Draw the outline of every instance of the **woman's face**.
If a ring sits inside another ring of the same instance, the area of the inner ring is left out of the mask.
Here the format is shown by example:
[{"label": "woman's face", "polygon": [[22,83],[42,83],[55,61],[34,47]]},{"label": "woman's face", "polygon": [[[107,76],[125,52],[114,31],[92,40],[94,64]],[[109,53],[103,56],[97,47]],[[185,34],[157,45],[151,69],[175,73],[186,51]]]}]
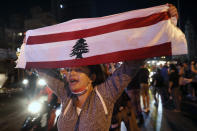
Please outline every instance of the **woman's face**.
[{"label": "woman's face", "polygon": [[89,71],[88,67],[84,66],[82,67],[74,67],[68,68],[66,69],[68,73],[67,76],[67,82],[68,80],[70,90],[73,92],[84,91],[82,90],[87,89],[88,86],[92,86],[92,81],[90,77],[89,78],[90,73],[90,69]]}]

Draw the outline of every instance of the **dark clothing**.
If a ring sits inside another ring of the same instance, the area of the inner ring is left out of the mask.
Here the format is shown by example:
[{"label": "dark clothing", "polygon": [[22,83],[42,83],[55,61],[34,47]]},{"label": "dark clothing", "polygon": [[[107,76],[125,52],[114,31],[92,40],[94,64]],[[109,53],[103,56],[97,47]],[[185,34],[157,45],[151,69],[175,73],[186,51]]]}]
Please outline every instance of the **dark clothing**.
[{"label": "dark clothing", "polygon": [[[191,83],[192,87],[195,87],[196,89],[197,85],[197,73],[191,72],[191,77],[193,80]],[[194,66],[195,70],[197,70],[196,66],[195,68]]]},{"label": "dark clothing", "polygon": [[138,89],[140,89],[139,76],[139,71],[138,71],[134,78],[132,80],[129,84],[127,88],[127,90]]},{"label": "dark clothing", "polygon": [[29,99],[32,99],[34,97],[36,88],[36,85],[38,77],[35,73],[31,73],[33,74],[27,76],[28,82],[27,91],[27,95]]},{"label": "dark clothing", "polygon": [[188,78],[188,79],[193,77],[192,71],[190,69],[186,69],[185,68],[183,77]]},{"label": "dark clothing", "polygon": [[164,83],[164,80],[161,74],[157,73],[154,75],[153,76],[153,86],[156,87],[162,87]]},{"label": "dark clothing", "polygon": [[181,102],[181,93],[179,88],[173,88],[172,91],[172,95],[174,99],[175,108],[178,110],[182,109],[180,108]]},{"label": "dark clothing", "polygon": [[127,107],[126,107],[120,111],[114,116],[113,115],[112,120],[115,119],[116,119],[116,123],[113,124],[112,122],[113,127],[112,125],[110,129],[109,131],[120,131],[121,121],[123,121],[124,122],[127,129],[127,131],[139,131],[138,124],[137,126],[135,115],[133,109],[131,109]]},{"label": "dark clothing", "polygon": [[[135,114],[132,108],[128,106],[128,102],[130,102],[130,99],[126,92],[124,91],[117,101],[116,102],[114,106],[114,108],[112,118],[112,122],[111,122],[112,124],[110,130],[111,131],[120,131],[121,121],[123,121],[124,122],[126,127],[128,131],[138,131],[139,129],[137,125],[136,120]],[[113,126],[116,125],[115,127]]]},{"label": "dark clothing", "polygon": [[139,117],[142,113],[140,102],[140,89],[131,89],[133,90],[128,90],[127,92],[129,96],[131,101],[130,101],[133,108],[137,117]]},{"label": "dark clothing", "polygon": [[127,90],[140,89],[140,79],[141,71],[140,70],[142,69],[140,69],[133,78],[131,82],[129,84],[127,88]]},{"label": "dark clothing", "polygon": [[165,66],[161,69],[161,74],[166,84],[167,82],[168,84],[168,68],[169,67]]},{"label": "dark clothing", "polygon": [[140,85],[139,81],[140,69],[133,78],[131,82],[129,83],[127,88],[127,92],[130,98],[132,107],[134,108],[135,113],[137,117],[140,116],[141,116],[142,112],[140,102]]},{"label": "dark clothing", "polygon": [[177,72],[171,72],[169,76],[169,81],[173,83],[172,88],[171,86],[172,90],[172,94],[171,95],[173,96],[173,100],[175,105],[175,109],[179,110],[180,111],[181,96],[179,85],[179,76]]},{"label": "dark clothing", "polygon": [[127,90],[127,94],[129,95],[131,102],[132,107],[133,107],[136,114],[136,116],[142,115],[141,114],[142,112],[140,102],[140,89],[139,76],[140,72],[138,71],[136,75],[134,76],[132,80],[128,85]]},{"label": "dark clothing", "polygon": [[169,76],[169,81],[173,82],[172,88],[180,87],[179,86],[179,77],[178,73],[174,72],[171,72]]},{"label": "dark clothing", "polygon": [[144,83],[148,84],[149,72],[147,68],[141,68],[139,71],[139,83]]},{"label": "dark clothing", "polygon": [[28,75],[27,78],[29,82],[29,87],[31,88],[35,88],[37,79],[38,79],[37,75],[32,73],[32,75]]},{"label": "dark clothing", "polygon": [[162,76],[160,72],[159,74],[157,71],[157,73],[153,75],[153,93],[156,104],[158,104],[158,100],[159,100],[156,95],[157,93],[160,94],[162,102],[163,104],[165,102],[164,99],[163,93],[162,90],[163,92],[164,80]]},{"label": "dark clothing", "polygon": [[131,101],[130,100],[130,99],[126,92],[124,91],[117,101],[116,102],[114,106],[113,115],[117,114],[120,110],[121,107],[124,108],[127,106],[127,102]]}]

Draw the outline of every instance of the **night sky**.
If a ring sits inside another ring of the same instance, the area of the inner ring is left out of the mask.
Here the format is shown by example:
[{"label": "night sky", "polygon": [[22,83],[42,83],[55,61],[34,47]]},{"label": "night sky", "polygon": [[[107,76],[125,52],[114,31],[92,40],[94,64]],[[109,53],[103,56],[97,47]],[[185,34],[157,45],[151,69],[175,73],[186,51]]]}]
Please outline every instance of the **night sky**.
[{"label": "night sky", "polygon": [[0,8],[0,15],[5,17],[11,14],[16,13],[26,14],[29,10],[30,8],[34,6],[39,5],[46,10],[49,10],[50,8],[50,0],[6,0],[2,2],[1,1]]},{"label": "night sky", "polygon": [[[96,12],[95,16],[103,16],[122,12],[136,9],[145,8],[158,5],[168,3],[166,2],[171,3],[178,7],[177,2],[178,0],[89,0],[90,1],[94,3],[94,7],[91,8],[95,8]],[[15,13],[19,13],[24,15],[24,16],[28,15],[29,11],[30,8],[34,6],[39,6],[45,11],[49,11],[50,9],[50,0],[5,0],[7,1],[3,1],[0,5],[0,17],[1,19],[5,19],[10,15]],[[191,3],[191,1],[187,0],[180,0],[180,19],[182,24],[184,24],[185,20],[189,18],[190,20],[191,18],[193,25],[194,23],[195,29],[197,26],[197,20],[195,13],[195,8],[196,10],[195,4]],[[77,1],[88,1],[86,0],[59,0],[62,1],[70,1],[68,2]],[[76,8],[76,12],[78,11]]]}]

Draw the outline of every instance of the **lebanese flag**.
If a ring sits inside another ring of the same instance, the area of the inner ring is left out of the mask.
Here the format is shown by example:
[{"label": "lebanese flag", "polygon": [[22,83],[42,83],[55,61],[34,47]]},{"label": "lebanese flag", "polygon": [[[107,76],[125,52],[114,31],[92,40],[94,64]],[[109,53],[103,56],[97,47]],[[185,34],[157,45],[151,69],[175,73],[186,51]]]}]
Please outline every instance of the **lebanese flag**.
[{"label": "lebanese flag", "polygon": [[166,5],[162,5],[149,8],[131,11],[103,17],[75,19],[70,21],[42,28],[27,31],[25,41],[21,47],[21,51],[17,63],[17,68],[58,68],[76,66],[81,66],[97,64],[139,59],[159,56],[174,55],[187,54],[187,43],[184,35],[181,30],[176,27],[176,20],[169,17],[167,11],[169,7]]}]

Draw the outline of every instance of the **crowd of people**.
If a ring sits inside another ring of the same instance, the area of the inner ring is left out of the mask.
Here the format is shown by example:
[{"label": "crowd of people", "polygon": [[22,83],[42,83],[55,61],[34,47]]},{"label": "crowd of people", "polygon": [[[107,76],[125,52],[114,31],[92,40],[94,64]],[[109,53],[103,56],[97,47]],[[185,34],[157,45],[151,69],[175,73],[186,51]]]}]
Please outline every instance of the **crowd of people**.
[{"label": "crowd of people", "polygon": [[[195,102],[196,98],[197,72],[197,62],[192,61],[191,63],[185,61],[185,62],[174,64],[167,64],[161,65],[155,68],[151,71],[154,72],[152,76],[150,75],[150,70],[146,64],[141,65],[141,67],[118,100],[116,102],[113,113],[112,117],[112,121],[110,129],[111,131],[115,131],[120,130],[121,121],[125,123],[127,130],[138,131],[140,127],[144,122],[144,118],[143,113],[149,113],[150,109],[149,95],[153,95],[154,100],[154,104],[157,109],[159,101],[159,97],[161,97],[161,102],[163,107],[171,110],[174,112],[181,112],[181,103],[183,99],[187,98]],[[115,70],[114,64],[110,64],[110,66],[106,66],[109,68],[109,73],[111,70]],[[142,98],[142,102],[141,99],[139,99]]]},{"label": "crowd of people", "polygon": [[197,66],[196,62],[193,61],[189,62],[185,61],[185,62],[174,64],[167,65],[161,66],[156,69],[156,72],[153,76],[153,80],[152,84],[154,88],[154,90],[153,92],[156,103],[155,103],[157,106],[158,102],[158,98],[156,97],[156,93],[160,94],[162,102],[162,104],[167,106],[169,105],[167,105],[170,100],[173,101],[174,101],[174,111],[176,112],[180,112],[181,110],[180,106],[182,99],[189,99],[194,101],[196,100],[196,96],[197,72]]}]

